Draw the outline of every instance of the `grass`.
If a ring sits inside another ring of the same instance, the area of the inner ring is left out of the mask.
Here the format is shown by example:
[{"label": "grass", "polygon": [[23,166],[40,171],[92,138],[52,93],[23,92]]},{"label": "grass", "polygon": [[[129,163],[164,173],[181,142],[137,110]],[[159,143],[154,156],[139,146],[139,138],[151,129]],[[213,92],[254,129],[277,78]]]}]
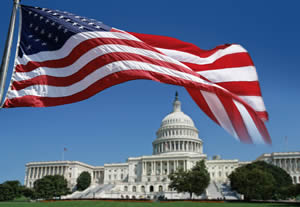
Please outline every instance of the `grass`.
[{"label": "grass", "polygon": [[37,202],[33,203],[27,202],[0,202],[0,207],[295,207],[300,205],[298,204],[290,204],[268,203],[208,203],[186,202],[173,202],[161,203],[155,202],[151,203],[137,202],[131,202],[109,201],[58,201],[54,202]]}]

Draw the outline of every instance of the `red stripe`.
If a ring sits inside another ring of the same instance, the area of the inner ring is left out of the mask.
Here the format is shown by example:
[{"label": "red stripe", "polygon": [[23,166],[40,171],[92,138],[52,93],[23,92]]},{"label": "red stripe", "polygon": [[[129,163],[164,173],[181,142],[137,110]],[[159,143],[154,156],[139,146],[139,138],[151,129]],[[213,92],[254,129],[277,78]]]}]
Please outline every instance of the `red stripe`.
[{"label": "red stripe", "polygon": [[145,43],[133,40],[128,40],[112,38],[92,38],[94,39],[89,39],[80,43],[80,44],[73,48],[73,50],[66,57],[59,59],[40,62],[31,61],[29,62],[25,65],[19,64],[21,65],[17,65],[15,71],[18,72],[29,72],[39,67],[60,68],[66,67],[72,64],[78,59],[85,53],[90,50],[98,46],[109,44],[113,44],[124,45],[142,49],[144,49],[160,53],[159,51],[146,44]]},{"label": "red stripe", "polygon": [[250,110],[246,107],[247,110],[255,124],[256,127],[260,133],[263,138],[265,143],[272,144],[271,138],[262,120],[255,115],[257,114],[255,114]]},{"label": "red stripe", "polygon": [[260,117],[263,122],[264,120],[264,122],[269,120],[268,112],[264,111],[262,112],[256,111],[256,114]]},{"label": "red stripe", "polygon": [[194,70],[195,71],[204,71],[209,70],[224,69],[238,67],[250,66],[254,66],[254,65],[249,55],[250,54],[243,52],[245,53],[239,53],[229,54],[217,59],[217,60],[210,64],[206,64],[200,65],[202,64],[197,64],[186,62],[181,62],[183,63]]},{"label": "red stripe", "polygon": [[257,81],[234,81],[236,82],[231,82],[215,83],[218,85],[224,88],[237,95],[242,96],[260,96],[262,95],[260,89],[259,82]]},{"label": "red stripe", "polygon": [[160,73],[141,70],[128,70],[114,73],[103,78],[97,81],[86,89],[79,92],[70,96],[62,97],[57,97],[53,98],[49,97],[40,97],[29,95],[21,97],[10,99],[6,99],[3,108],[24,107],[40,107],[53,106],[72,103],[86,99],[107,88],[127,81],[139,79],[147,79],[169,84],[182,85],[193,88],[204,88],[208,89],[213,90],[213,89],[202,84],[197,83],[192,81],[185,80],[181,78],[172,77]]},{"label": "red stripe", "polygon": [[203,96],[199,89],[187,88],[186,89],[190,95],[196,103],[206,114],[208,116],[215,122],[219,125],[221,125],[220,124],[215,117]]},{"label": "red stripe", "polygon": [[232,99],[232,97],[226,95],[216,94],[223,105],[228,115],[237,134],[237,135],[242,142],[247,143],[253,143],[253,142],[250,136],[246,127],[239,111],[234,103]]},{"label": "red stripe", "polygon": [[[131,53],[126,53],[114,52],[116,53],[111,53],[100,56],[90,62],[83,67],[78,71],[70,76],[64,77],[56,77],[45,75],[41,75],[28,80],[20,81],[14,81],[11,87],[11,90],[19,90],[23,89],[32,85],[40,85],[63,86],[68,86],[73,84],[83,79],[90,74],[100,68],[104,66],[113,62],[120,61],[136,61],[153,64],[158,66],[165,67],[171,70],[175,70],[179,71],[199,77],[200,76],[196,73],[176,64],[171,63],[159,60],[153,59],[149,57]],[[132,69],[138,69],[137,67]]]},{"label": "red stripe", "polygon": [[203,58],[208,57],[215,53],[216,52],[221,49],[225,49],[233,44],[228,44],[217,46],[216,48],[209,50],[205,50],[201,49],[195,45],[194,44],[182,41],[175,38],[165,36],[153,35],[130,32],[129,33],[141,40],[154,47],[158,47],[160,48],[176,50],[190,53]]}]

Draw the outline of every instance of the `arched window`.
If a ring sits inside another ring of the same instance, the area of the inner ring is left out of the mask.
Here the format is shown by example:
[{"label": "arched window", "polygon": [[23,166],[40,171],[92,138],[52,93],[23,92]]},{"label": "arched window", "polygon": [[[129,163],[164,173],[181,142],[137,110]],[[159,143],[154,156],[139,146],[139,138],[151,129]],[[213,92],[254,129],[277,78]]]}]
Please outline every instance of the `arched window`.
[{"label": "arched window", "polygon": [[154,191],[154,187],[152,185],[149,187],[149,191],[152,192]]},{"label": "arched window", "polygon": [[160,185],[159,188],[159,192],[162,192],[163,190],[163,186]]},{"label": "arched window", "polygon": [[124,191],[127,192],[128,190],[128,186],[124,186]]},{"label": "arched window", "polygon": [[145,192],[145,186],[141,186],[141,192]]},{"label": "arched window", "polygon": [[132,188],[132,192],[136,192],[136,186],[133,186]]}]

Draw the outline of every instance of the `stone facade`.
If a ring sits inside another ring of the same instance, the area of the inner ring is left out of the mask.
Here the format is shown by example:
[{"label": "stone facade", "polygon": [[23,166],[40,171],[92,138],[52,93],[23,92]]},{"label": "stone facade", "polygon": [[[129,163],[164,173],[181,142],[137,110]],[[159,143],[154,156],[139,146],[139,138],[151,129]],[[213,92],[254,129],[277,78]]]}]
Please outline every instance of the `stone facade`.
[{"label": "stone facade", "polygon": [[[156,139],[152,142],[153,150],[153,155],[137,157],[129,157],[125,163],[120,163],[106,164],[103,166],[93,166],[77,161],[32,162],[26,164],[25,186],[29,187],[33,187],[34,181],[41,178],[46,175],[62,175],[68,180],[69,186],[72,190],[76,190],[76,180],[82,171],[86,171],[90,173],[92,178],[92,183],[90,191],[90,195],[88,191],[83,195],[96,197],[131,198],[151,198],[163,192],[164,196],[171,198],[183,198],[184,196],[173,191],[168,187],[169,183],[168,175],[180,168],[187,170],[191,169],[197,161],[204,160],[211,178],[211,182],[215,185],[223,183],[228,183],[228,175],[238,167],[251,162],[241,162],[237,159],[231,160],[225,160],[218,156],[214,156],[212,160],[208,160],[206,154],[203,154],[203,142],[199,137],[197,128],[195,127],[192,119],[181,111],[181,104],[176,93],[172,112],[163,119],[160,127],[156,133]],[[300,183],[300,152],[292,153],[280,153],[264,154],[256,160],[263,160],[283,168],[293,177],[294,183]],[[207,190],[206,197],[207,199],[209,194]]]}]

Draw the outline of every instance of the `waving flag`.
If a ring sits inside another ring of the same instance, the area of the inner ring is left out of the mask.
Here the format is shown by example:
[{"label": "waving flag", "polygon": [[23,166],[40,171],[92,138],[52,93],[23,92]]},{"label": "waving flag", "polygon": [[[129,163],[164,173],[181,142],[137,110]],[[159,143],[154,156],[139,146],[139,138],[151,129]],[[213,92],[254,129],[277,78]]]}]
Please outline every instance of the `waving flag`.
[{"label": "waving flag", "polygon": [[184,86],[202,110],[214,121],[234,136],[244,142],[272,143],[263,121],[269,119],[262,99],[255,68],[246,50],[239,45],[223,45],[211,50],[203,50],[192,44],[168,37],[127,32],[110,27],[96,20],[79,16],[66,12],[22,5],[21,9],[22,21],[18,51],[11,83],[3,107],[23,107],[28,106],[37,107],[54,106],[84,100],[111,86],[131,80],[140,79],[147,79],[165,83]]}]

